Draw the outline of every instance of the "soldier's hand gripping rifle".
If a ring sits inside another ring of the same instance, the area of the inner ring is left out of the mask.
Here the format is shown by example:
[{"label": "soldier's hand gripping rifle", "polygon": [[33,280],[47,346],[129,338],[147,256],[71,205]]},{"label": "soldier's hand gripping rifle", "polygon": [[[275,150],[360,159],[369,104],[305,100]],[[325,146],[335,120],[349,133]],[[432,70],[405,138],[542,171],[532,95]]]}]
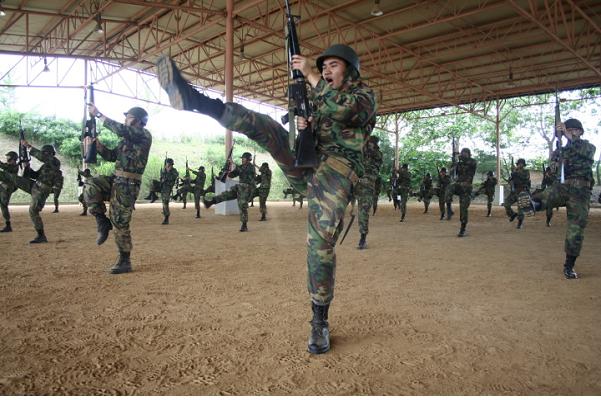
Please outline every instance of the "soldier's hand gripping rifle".
[{"label": "soldier's hand gripping rifle", "polygon": [[558,94],[556,90],[555,95],[555,125],[556,149],[560,171],[559,178],[560,176],[560,183],[564,183],[565,179],[565,175],[564,162],[563,158],[561,154],[563,131],[557,128],[561,123],[560,108]]},{"label": "soldier's hand gripping rifle", "polygon": [[311,106],[308,99],[305,79],[301,71],[291,68],[292,64],[292,56],[301,54],[295,23],[294,16],[291,15],[289,1],[285,0],[287,27],[287,38],[286,42],[287,46],[288,60],[292,82],[288,88],[289,102],[293,102],[294,115],[301,117],[306,120],[309,124],[305,129],[299,130],[297,138],[295,142],[295,166],[302,168],[311,168],[316,167],[318,163],[314,133],[308,120],[311,115]]},{"label": "soldier's hand gripping rifle", "polygon": [[19,119],[19,146],[18,150],[19,158],[19,167],[23,170],[28,163],[29,163],[31,159],[28,153],[27,146],[24,144],[25,140],[24,128],[23,130],[22,125],[21,119]]},{"label": "soldier's hand gripping rifle", "polygon": [[221,182],[225,183],[227,177],[230,171],[229,172],[230,166],[231,161],[232,163],[233,144],[232,145],[229,152],[222,171],[220,176],[218,177]]},{"label": "soldier's hand gripping rifle", "polygon": [[85,164],[97,164],[97,151],[95,138],[97,137],[96,116],[87,112],[87,104],[89,103],[94,104],[94,93],[93,84],[90,84],[88,88],[90,98],[86,99],[87,91],[84,95],[85,104],[84,111],[84,118],[82,130],[82,159]]}]

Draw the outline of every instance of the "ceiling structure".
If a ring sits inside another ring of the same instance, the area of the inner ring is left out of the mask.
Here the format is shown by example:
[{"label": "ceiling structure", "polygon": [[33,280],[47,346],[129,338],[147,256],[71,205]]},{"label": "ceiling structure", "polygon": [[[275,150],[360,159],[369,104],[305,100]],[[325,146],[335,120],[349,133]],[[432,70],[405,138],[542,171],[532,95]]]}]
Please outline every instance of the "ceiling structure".
[{"label": "ceiling structure", "polygon": [[[425,0],[290,0],[292,13],[299,16],[297,27],[303,54],[314,58],[333,43],[347,43],[356,50],[361,60],[361,75],[377,93],[380,115],[449,105],[467,108],[471,105],[503,98],[566,89],[601,85],[601,0]],[[154,61],[162,52],[171,55],[188,79],[202,88],[224,93],[226,76],[226,0],[0,0],[5,15],[0,18],[0,54],[19,54],[41,57],[81,57],[106,65],[94,80],[103,81],[125,69],[134,69],[154,75]],[[283,107],[287,105],[288,68],[285,46],[285,0],[235,0],[233,14],[233,92],[235,96]],[[381,9],[382,15],[371,15],[375,5]]]}]

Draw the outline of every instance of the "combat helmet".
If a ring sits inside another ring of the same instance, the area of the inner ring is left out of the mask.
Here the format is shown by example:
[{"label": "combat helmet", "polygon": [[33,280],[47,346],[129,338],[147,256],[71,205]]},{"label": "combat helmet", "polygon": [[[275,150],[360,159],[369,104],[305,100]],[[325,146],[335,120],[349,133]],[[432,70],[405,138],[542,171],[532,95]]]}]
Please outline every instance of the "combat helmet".
[{"label": "combat helmet", "polygon": [[316,65],[320,72],[322,72],[324,60],[329,57],[336,57],[344,60],[349,66],[353,67],[357,74],[357,76],[360,76],[360,66],[359,59],[355,51],[350,47],[346,45],[342,44],[334,44],[328,48],[318,57],[316,61]]},{"label": "combat helmet", "polygon": [[9,151],[9,152],[4,155],[9,159],[7,160],[14,160],[18,159],[18,154],[14,151]]},{"label": "combat helmet", "polygon": [[168,164],[174,165],[172,164],[174,164],[174,160],[171,158],[166,158],[165,161],[166,166]]},{"label": "combat helmet", "polygon": [[44,152],[49,153],[54,156],[56,154],[55,151],[54,147],[52,145],[46,144],[48,145],[43,145],[41,149],[41,152]]},{"label": "combat helmet", "polygon": [[517,160],[517,165],[522,164],[524,167],[526,164],[526,163],[525,159],[521,158]]},{"label": "combat helmet", "polygon": [[578,119],[574,119],[572,118],[565,121],[565,125],[566,129],[571,129],[569,128],[575,129],[579,129],[583,131],[584,131],[582,124]]},{"label": "combat helmet", "polygon": [[148,113],[143,108],[139,107],[133,107],[123,114],[126,116],[129,114],[133,116],[145,126],[147,124],[148,120]]},{"label": "combat helmet", "polygon": [[244,152],[241,157],[242,158],[246,158],[244,159],[251,160],[252,158],[252,157],[251,153],[247,152]]}]

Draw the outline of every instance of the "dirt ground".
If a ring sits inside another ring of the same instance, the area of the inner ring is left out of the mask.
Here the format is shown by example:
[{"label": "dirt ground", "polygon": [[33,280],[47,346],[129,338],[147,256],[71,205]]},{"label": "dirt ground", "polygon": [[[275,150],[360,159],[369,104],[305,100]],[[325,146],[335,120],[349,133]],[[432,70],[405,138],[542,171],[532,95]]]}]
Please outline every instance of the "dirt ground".
[{"label": "dirt ground", "polygon": [[35,234],[24,206],[12,207],[14,233],[1,235],[0,395],[79,395],[467,395],[601,395],[601,371],[601,209],[592,209],[583,249],[576,268],[582,279],[569,281],[562,276],[565,212],[557,212],[552,228],[545,227],[543,214],[527,219],[523,231],[508,222],[499,206],[488,219],[482,205],[472,206],[467,238],[456,238],[459,221],[439,221],[437,211],[422,215],[421,203],[411,204],[406,222],[402,223],[390,203],[383,203],[371,223],[367,250],[357,251],[358,229],[356,224],[343,245],[337,247],[338,263],[336,297],[330,310],[332,351],[319,357],[306,352],[310,313],[305,260],[306,209],[292,208],[290,203],[271,203],[267,222],[259,222],[258,207],[250,209],[249,233],[240,233],[238,216],[215,216],[212,210],[202,210],[202,219],[194,219],[194,210],[172,206],[171,225],[161,226],[160,204],[139,204],[133,218],[133,273],[114,276],[107,273],[117,254],[112,235],[104,246],[95,246],[95,223],[92,217],[80,217],[77,205],[64,205],[58,215],[48,206],[43,213],[49,244],[28,245]]}]

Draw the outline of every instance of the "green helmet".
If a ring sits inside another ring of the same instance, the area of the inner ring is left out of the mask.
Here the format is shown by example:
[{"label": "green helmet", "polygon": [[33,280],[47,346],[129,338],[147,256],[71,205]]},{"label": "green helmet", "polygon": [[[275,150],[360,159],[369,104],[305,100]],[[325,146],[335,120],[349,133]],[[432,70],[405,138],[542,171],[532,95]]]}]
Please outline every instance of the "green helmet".
[{"label": "green helmet", "polygon": [[521,165],[520,164],[524,166],[526,165],[526,163],[525,159],[521,158],[517,160],[517,165]]},{"label": "green helmet", "polygon": [[263,162],[265,163],[262,163],[261,168],[268,168],[269,166],[267,162]]},{"label": "green helmet", "polygon": [[571,129],[569,128],[578,129],[584,131],[583,127],[580,121],[576,119],[569,119],[565,121],[565,125],[566,129]]},{"label": "green helmet", "polygon": [[14,160],[18,159],[18,154],[14,151],[8,151],[10,152],[6,153],[6,158],[7,156],[8,160]]},{"label": "green helmet", "polygon": [[173,165],[174,164],[174,160],[171,158],[166,158],[165,160],[165,164],[169,164]]},{"label": "green helmet", "polygon": [[49,154],[54,155],[55,155],[55,150],[53,146],[51,145],[44,145],[43,147],[42,145],[41,152],[51,153]]},{"label": "green helmet", "polygon": [[148,114],[143,108],[139,107],[133,107],[126,112],[123,114],[126,116],[129,114],[133,116],[145,126],[147,124],[148,118]]},{"label": "green helmet", "polygon": [[368,137],[368,141],[370,141],[377,145],[378,143],[379,145],[379,137],[375,136],[376,135],[372,135]]},{"label": "green helmet", "polygon": [[250,160],[252,159],[252,157],[251,153],[248,152],[244,152],[241,157],[242,158],[244,158]]},{"label": "green helmet", "polygon": [[354,68],[358,76],[360,76],[360,66],[359,59],[355,51],[350,47],[346,45],[342,44],[335,44],[326,49],[316,60],[316,65],[321,74],[323,67],[323,63],[326,58],[331,57],[336,57],[342,59],[350,66]]}]

